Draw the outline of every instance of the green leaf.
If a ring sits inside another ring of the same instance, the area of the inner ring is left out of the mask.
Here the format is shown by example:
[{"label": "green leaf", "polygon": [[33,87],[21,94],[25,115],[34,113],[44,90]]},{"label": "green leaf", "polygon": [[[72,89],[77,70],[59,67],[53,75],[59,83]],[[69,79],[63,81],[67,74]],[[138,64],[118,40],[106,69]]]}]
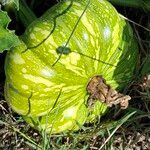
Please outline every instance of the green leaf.
[{"label": "green leaf", "polygon": [[8,25],[11,20],[10,19],[6,12],[0,10],[0,52],[3,52],[4,50],[8,50],[13,47],[17,46],[20,42],[18,37],[17,37],[13,31],[11,31],[8,29],[7,28]]},{"label": "green leaf", "polygon": [[150,74],[150,66],[149,68],[150,64],[150,55],[148,55],[144,60],[144,64],[141,72],[142,76],[144,76]]},{"label": "green leaf", "polygon": [[7,5],[6,6],[14,8],[18,10],[19,10],[19,0],[0,0],[0,2],[3,6]]}]

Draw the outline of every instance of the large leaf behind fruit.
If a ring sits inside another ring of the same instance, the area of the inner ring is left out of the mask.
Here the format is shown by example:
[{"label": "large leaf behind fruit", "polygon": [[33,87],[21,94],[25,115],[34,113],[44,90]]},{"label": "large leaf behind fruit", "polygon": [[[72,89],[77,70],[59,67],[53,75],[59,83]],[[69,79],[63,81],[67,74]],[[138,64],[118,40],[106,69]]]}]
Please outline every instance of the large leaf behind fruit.
[{"label": "large leaf behind fruit", "polygon": [[12,47],[16,46],[20,43],[18,38],[13,31],[11,31],[8,29],[7,28],[10,21],[11,21],[9,17],[6,12],[0,10],[0,52],[3,52],[4,50],[8,50]]}]

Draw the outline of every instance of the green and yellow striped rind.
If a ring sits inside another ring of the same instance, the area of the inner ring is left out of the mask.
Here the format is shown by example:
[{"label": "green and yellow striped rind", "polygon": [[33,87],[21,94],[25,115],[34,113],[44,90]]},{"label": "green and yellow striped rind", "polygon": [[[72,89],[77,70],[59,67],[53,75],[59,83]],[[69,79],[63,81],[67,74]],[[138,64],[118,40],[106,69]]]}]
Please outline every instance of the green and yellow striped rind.
[{"label": "green and yellow striped rind", "polygon": [[[106,111],[107,107],[105,104],[99,103],[93,109],[93,113],[88,117],[89,112],[90,111],[87,105],[87,95],[86,86],[91,78],[96,75],[102,75],[111,86],[115,89],[120,90],[124,88],[132,78],[133,72],[136,64],[138,51],[137,50],[137,45],[134,39],[132,30],[128,24],[122,19],[112,5],[104,0],[73,0],[75,1],[67,0],[55,6],[46,12],[43,16],[32,23],[27,29],[25,33],[22,37],[23,41],[21,45],[10,51],[7,55],[5,69],[6,74],[5,95],[7,101],[14,111],[24,116],[25,120],[35,126],[35,123],[39,127],[43,128],[46,127],[48,131],[55,133],[67,130],[76,130],[87,121],[93,120],[98,114],[102,114]],[[67,45],[70,48],[71,52],[66,55],[62,55],[57,63],[53,66],[60,55],[56,51],[57,48],[66,44],[75,26],[76,27]],[[95,111],[101,107],[101,111]],[[48,36],[52,30],[52,35]],[[25,51],[28,47],[33,47]],[[88,2],[90,3],[86,9]],[[42,40],[43,42],[39,44]]]}]

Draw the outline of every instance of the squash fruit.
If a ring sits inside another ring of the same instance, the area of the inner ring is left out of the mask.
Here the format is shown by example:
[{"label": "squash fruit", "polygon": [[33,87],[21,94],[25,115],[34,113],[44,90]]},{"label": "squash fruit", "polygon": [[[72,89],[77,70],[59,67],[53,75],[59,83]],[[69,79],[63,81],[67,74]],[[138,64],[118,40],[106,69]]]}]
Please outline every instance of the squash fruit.
[{"label": "squash fruit", "polygon": [[33,126],[39,129],[46,129],[47,132],[56,133],[68,130],[77,130],[86,122],[92,122],[97,116],[105,113],[108,106],[97,99],[92,108],[89,108],[88,103],[88,99],[87,86],[91,78],[97,75],[101,75],[112,88],[120,91],[130,82],[136,65],[138,52],[137,44],[134,38],[133,31],[127,22],[119,16],[119,14],[111,4],[104,0],[66,0],[56,5],[49,10],[41,17],[33,22],[26,30],[23,36],[21,37],[22,43],[7,53],[5,67],[6,76],[5,91],[5,96],[7,101],[14,111],[23,116],[25,120]]}]

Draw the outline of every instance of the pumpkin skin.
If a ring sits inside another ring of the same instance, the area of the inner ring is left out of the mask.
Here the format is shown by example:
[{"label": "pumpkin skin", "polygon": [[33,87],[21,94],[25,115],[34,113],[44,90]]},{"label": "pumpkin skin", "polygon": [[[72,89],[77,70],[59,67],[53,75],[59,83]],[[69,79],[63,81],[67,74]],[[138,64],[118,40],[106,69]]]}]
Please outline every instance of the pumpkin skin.
[{"label": "pumpkin skin", "polygon": [[[23,116],[26,121],[39,129],[45,129],[46,127],[47,132],[56,133],[68,130],[77,130],[86,122],[93,121],[97,115],[101,115],[105,113],[107,109],[107,106],[99,101],[96,102],[92,109],[88,107],[87,101],[88,97],[86,88],[91,78],[96,75],[102,75],[105,80],[113,89],[122,90],[132,78],[133,72],[136,64],[138,51],[137,50],[137,45],[134,39],[132,30],[128,24],[121,18],[113,6],[105,0],[91,0],[87,8],[88,1],[86,0],[78,1],[80,0],[68,0],[63,2],[62,2],[48,10],[42,17],[34,21],[27,29],[22,37],[22,44],[8,52],[5,65],[6,78],[5,89],[5,98],[14,111]],[[59,48],[63,47],[66,43],[69,51],[62,55],[58,52]],[[75,29],[68,43],[67,42],[74,28]],[[58,60],[56,64],[54,63]]]}]

